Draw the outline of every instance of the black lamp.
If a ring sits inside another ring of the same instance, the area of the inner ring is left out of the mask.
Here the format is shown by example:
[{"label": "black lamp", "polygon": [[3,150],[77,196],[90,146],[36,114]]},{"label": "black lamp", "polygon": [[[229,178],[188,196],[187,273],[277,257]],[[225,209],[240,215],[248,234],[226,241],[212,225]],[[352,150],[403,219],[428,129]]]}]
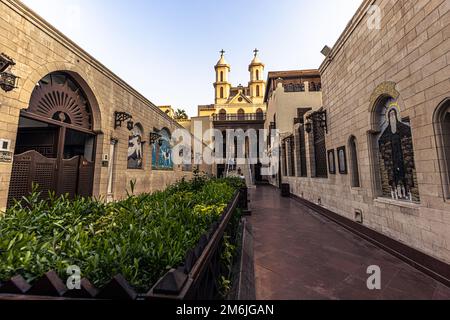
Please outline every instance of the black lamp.
[{"label": "black lamp", "polygon": [[319,124],[321,128],[325,129],[326,133],[328,133],[327,120],[327,111],[325,110],[317,113],[317,117],[319,122]]},{"label": "black lamp", "polygon": [[[122,123],[128,120],[132,120],[132,116],[129,114],[125,112],[115,112],[115,120],[114,129],[118,129],[117,128],[122,126]],[[129,130],[132,130],[134,126],[134,122],[129,121],[127,124],[127,126]],[[129,127],[131,122],[131,125],[132,123],[131,129]]]},{"label": "black lamp", "polygon": [[5,92],[9,92],[16,88],[17,86],[17,79],[19,78],[10,72],[6,71],[0,73],[0,86]]},{"label": "black lamp", "polygon": [[17,87],[17,80],[19,78],[9,71],[7,71],[10,67],[15,65],[15,63],[12,58],[8,56],[1,52],[0,57],[0,86],[3,90],[7,92],[11,91]]},{"label": "black lamp", "polygon": [[305,130],[307,133],[311,133],[312,131],[312,124],[311,120],[307,119],[309,120],[305,123]]},{"label": "black lamp", "polygon": [[127,129],[131,131],[134,127],[134,122],[131,120],[127,122]]},{"label": "black lamp", "polygon": [[151,146],[152,145],[156,143],[156,142],[160,141],[161,137],[161,135],[159,133],[155,132],[150,132],[149,141]]}]

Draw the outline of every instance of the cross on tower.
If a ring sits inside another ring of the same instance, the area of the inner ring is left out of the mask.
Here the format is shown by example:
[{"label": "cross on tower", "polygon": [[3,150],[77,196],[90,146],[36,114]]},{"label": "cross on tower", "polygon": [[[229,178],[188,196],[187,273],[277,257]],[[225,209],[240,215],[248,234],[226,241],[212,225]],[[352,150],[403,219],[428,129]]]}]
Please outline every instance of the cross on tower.
[{"label": "cross on tower", "polygon": [[259,52],[259,51],[260,50],[256,49],[253,51],[255,56],[256,57]]},{"label": "cross on tower", "polygon": [[222,49],[220,52],[222,57],[224,55],[225,51]]}]

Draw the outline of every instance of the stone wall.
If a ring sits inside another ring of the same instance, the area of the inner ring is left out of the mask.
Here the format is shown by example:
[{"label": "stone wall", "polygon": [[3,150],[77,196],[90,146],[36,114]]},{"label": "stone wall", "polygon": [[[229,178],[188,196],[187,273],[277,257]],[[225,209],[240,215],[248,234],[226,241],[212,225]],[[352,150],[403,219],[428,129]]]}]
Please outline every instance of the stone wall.
[{"label": "stone wall", "polygon": [[[323,104],[328,113],[329,132],[326,138],[327,149],[335,149],[346,145],[348,160],[349,139],[353,134],[356,138],[361,188],[351,188],[351,174],[329,175],[329,179],[299,178],[283,178],[290,184],[293,193],[313,202],[320,203],[327,208],[351,219],[355,219],[355,210],[363,210],[365,225],[443,261],[450,262],[450,201],[443,192],[442,182],[433,124],[433,115],[442,101],[450,96],[450,2],[446,0],[378,0],[364,2],[321,67],[323,90]],[[401,117],[409,117],[411,124],[420,197],[420,203],[396,201],[380,197],[380,191],[377,185],[377,155],[373,147],[374,112],[377,101],[386,97],[397,98],[401,111]],[[382,14],[381,30],[368,29],[367,7],[373,4],[380,6]],[[308,172],[311,177],[311,168],[308,162]]]},{"label": "stone wall", "polygon": [[[12,57],[16,63],[12,70],[20,78],[18,88],[8,93],[0,90],[0,138],[11,140],[13,152],[14,150],[20,111],[27,108],[36,83],[46,75],[55,71],[64,71],[73,76],[85,90],[93,111],[94,129],[97,133],[96,160],[94,191],[94,196],[107,196],[108,169],[101,166],[102,155],[109,154],[110,142],[113,138],[118,140],[116,165],[114,171],[114,199],[119,199],[126,195],[126,190],[129,186],[129,181],[136,179],[136,193],[145,192],[161,189],[185,176],[190,177],[192,173],[182,171],[181,167],[175,167],[173,171],[154,171],[151,167],[151,146],[147,143],[144,147],[144,168],[140,170],[127,170],[127,153],[129,132],[126,128],[126,124],[114,131],[114,111],[125,111],[131,114],[135,123],[140,123],[144,130],[143,135],[147,141],[150,132],[155,128],[168,128],[171,132],[181,127],[135,90],[30,10],[19,1],[13,0],[0,0],[0,51]],[[6,207],[12,163],[0,163],[0,211]],[[210,172],[210,168],[206,166],[200,169]]]}]

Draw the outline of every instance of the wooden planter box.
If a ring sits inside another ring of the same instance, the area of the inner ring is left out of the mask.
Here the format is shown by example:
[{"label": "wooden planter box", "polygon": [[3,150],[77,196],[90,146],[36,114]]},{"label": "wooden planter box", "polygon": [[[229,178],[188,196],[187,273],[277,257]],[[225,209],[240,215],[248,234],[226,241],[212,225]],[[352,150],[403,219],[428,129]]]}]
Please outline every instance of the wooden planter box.
[{"label": "wooden planter box", "polygon": [[212,279],[219,276],[221,271],[220,260],[224,237],[231,220],[237,209],[247,201],[245,192],[239,190],[218,221],[212,225],[208,233],[203,236],[196,247],[187,253],[184,263],[180,266],[176,266],[157,282],[155,286],[147,293],[137,293],[122,275],[117,275],[106,285],[102,288],[95,288],[88,279],[81,279],[81,290],[68,290],[65,283],[59,277],[55,271],[49,271],[35,283],[31,285],[21,276],[16,276],[7,281],[0,284],[0,300],[69,300],[73,299],[90,300],[152,300],[156,299],[195,300],[207,300],[214,299],[217,294],[217,287]]}]

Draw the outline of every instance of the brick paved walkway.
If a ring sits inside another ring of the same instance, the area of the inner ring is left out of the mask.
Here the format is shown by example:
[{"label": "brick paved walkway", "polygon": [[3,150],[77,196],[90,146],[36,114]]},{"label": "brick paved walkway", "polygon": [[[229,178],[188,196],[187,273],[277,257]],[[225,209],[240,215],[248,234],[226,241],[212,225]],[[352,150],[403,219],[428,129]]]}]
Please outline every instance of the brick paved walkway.
[{"label": "brick paved walkway", "polygon": [[[450,289],[377,247],[321,216],[292,199],[280,197],[279,191],[266,185],[251,191],[253,215],[250,219],[253,227],[254,239],[256,290],[257,299],[266,300],[354,299],[450,299]],[[382,271],[382,291],[367,290],[367,267],[371,265],[379,265]]]}]

